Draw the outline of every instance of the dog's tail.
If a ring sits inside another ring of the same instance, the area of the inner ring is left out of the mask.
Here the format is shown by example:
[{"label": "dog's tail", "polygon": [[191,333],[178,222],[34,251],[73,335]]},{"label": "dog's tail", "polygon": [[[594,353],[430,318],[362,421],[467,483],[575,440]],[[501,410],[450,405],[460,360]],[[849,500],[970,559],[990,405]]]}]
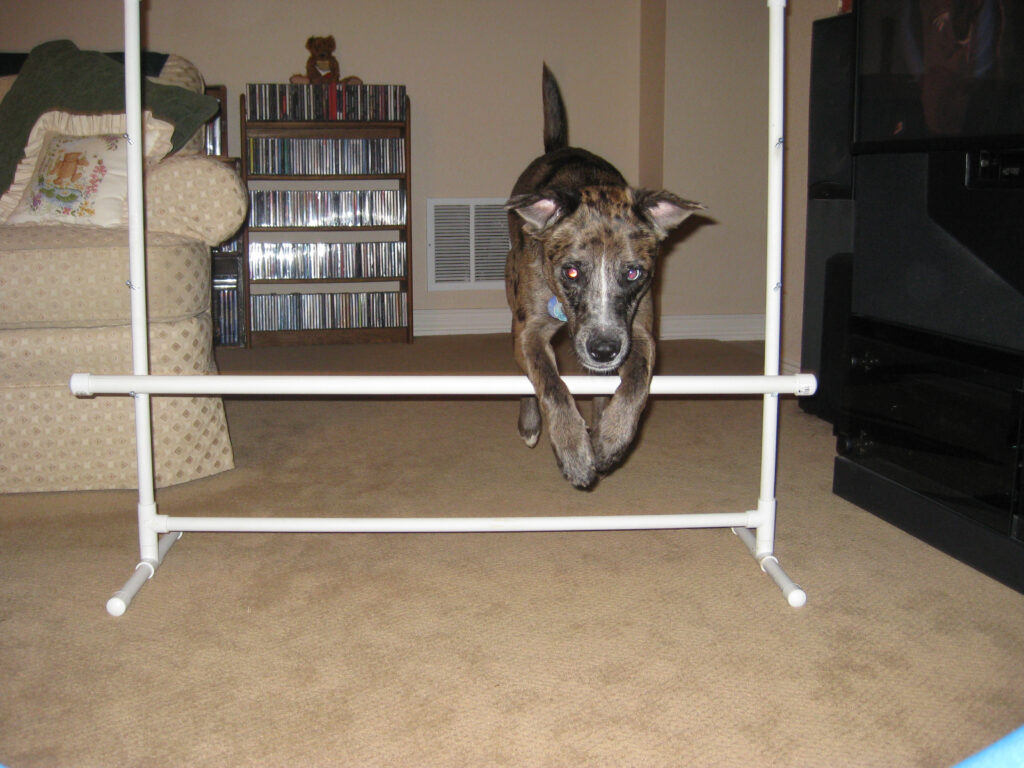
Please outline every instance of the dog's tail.
[{"label": "dog's tail", "polygon": [[568,146],[568,129],[564,105],[557,81],[545,63],[543,67],[543,82],[542,86],[544,115],[544,148],[547,153]]}]

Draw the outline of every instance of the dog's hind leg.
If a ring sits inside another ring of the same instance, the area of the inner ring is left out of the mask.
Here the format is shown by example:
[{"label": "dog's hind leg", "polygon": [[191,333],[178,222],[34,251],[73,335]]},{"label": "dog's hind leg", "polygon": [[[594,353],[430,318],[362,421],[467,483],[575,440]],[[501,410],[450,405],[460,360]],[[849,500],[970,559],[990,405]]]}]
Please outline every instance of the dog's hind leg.
[{"label": "dog's hind leg", "polygon": [[532,396],[521,398],[518,422],[518,432],[528,447],[532,448],[537,444],[541,430],[542,420],[537,398]]}]

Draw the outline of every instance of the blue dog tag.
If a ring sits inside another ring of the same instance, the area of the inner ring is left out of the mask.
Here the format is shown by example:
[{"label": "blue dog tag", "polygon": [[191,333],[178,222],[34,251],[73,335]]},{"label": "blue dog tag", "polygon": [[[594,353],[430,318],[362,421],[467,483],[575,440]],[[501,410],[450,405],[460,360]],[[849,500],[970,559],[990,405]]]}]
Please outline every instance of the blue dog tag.
[{"label": "blue dog tag", "polygon": [[549,300],[547,306],[547,310],[550,316],[562,322],[566,322],[567,318],[562,307],[556,296],[552,296]]}]

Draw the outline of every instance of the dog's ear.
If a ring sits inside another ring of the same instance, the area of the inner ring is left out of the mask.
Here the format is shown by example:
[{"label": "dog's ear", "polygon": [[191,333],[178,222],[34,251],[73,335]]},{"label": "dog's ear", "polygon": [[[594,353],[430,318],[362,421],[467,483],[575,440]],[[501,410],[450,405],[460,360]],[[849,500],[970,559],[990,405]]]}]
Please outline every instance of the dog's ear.
[{"label": "dog's ear", "polygon": [[634,204],[637,215],[651,224],[659,238],[665,238],[669,231],[675,228],[696,211],[704,210],[705,206],[699,203],[683,199],[669,192],[642,189],[634,191]]},{"label": "dog's ear", "polygon": [[549,229],[571,211],[570,204],[554,195],[530,194],[515,195],[506,202],[505,209],[516,213],[525,221],[525,230],[532,235],[538,235]]}]

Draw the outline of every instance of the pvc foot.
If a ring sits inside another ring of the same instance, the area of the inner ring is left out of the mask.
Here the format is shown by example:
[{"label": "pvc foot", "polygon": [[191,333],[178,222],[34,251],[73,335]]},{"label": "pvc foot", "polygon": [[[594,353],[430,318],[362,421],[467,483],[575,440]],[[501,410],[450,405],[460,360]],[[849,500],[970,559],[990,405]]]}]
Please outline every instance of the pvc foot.
[{"label": "pvc foot", "polygon": [[146,559],[138,564],[134,572],[125,585],[106,602],[106,609],[109,615],[116,617],[124,615],[134,598],[148,580],[152,578],[164,557],[176,541],[182,537],[182,532],[172,532],[161,536],[158,545],[158,559],[155,561]]},{"label": "pvc foot", "polygon": [[107,611],[111,616],[118,617],[123,615],[140,589],[155,574],[155,565],[149,562],[140,562],[131,577],[125,584],[122,589],[117,592],[107,601],[106,606]]},{"label": "pvc foot", "polygon": [[771,578],[781,590],[789,605],[794,608],[799,608],[806,604],[807,596],[803,589],[792,581],[781,566],[777,558],[771,553],[758,555],[756,551],[756,538],[753,532],[747,528],[732,528],[733,532],[743,541],[757,561],[763,572]]}]

